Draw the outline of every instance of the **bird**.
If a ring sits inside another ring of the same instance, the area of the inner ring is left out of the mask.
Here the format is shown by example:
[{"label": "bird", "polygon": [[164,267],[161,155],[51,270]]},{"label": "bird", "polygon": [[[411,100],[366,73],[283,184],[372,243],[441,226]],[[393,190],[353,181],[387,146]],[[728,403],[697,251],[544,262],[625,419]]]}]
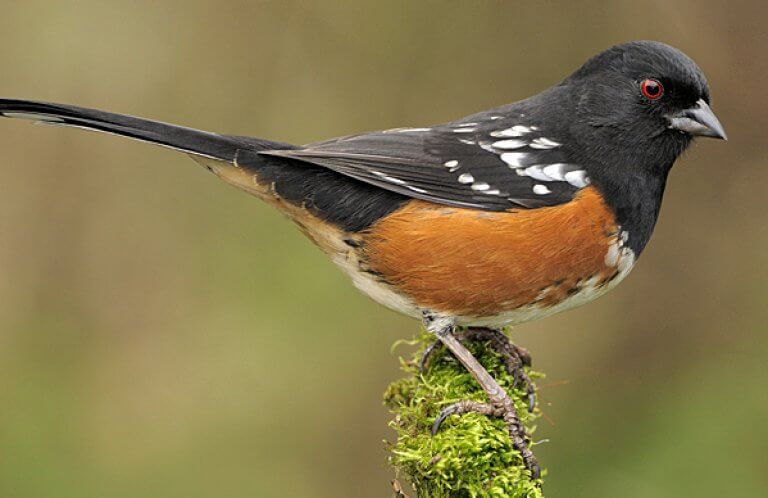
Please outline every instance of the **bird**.
[{"label": "bird", "polygon": [[501,332],[504,327],[538,319],[590,302],[613,288],[627,276],[648,243],[658,217],[669,170],[696,137],[728,138],[711,108],[709,85],[700,67],[682,51],[657,41],[635,41],[615,45],[593,56],[561,82],[529,98],[435,126],[399,128],[341,137],[301,146],[258,138],[213,133],[109,112],[34,100],[0,99],[0,116],[108,133],[168,147],[187,154],[219,178],[259,198],[285,214],[348,275],[359,290],[384,306],[422,321],[424,327],[466,367],[488,395],[488,403],[465,401],[446,407],[435,420],[434,432],[448,416],[474,412],[502,418],[522,462],[534,478],[540,477],[540,467],[509,395],[462,343],[473,336],[488,339],[507,354],[517,377],[530,358]]}]

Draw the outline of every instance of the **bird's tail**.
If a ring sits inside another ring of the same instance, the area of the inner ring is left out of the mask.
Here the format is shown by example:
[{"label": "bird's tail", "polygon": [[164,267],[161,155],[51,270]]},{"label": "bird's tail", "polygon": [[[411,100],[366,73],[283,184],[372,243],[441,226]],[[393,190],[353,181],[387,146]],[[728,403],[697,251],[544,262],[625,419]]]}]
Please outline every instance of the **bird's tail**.
[{"label": "bird's tail", "polygon": [[146,119],[74,106],[36,101],[11,99],[0,99],[0,115],[4,117],[29,119],[40,123],[85,129],[118,135],[178,150],[192,155],[231,163],[235,161],[240,153],[255,152],[269,148],[285,148],[290,146],[273,142],[217,134]]},{"label": "bird's tail", "polygon": [[[80,128],[122,136],[171,148],[188,154],[199,163],[226,182],[262,199],[289,215],[307,229],[318,218],[356,232],[368,226],[385,213],[397,208],[404,198],[399,195],[350,178],[320,166],[274,154],[276,150],[297,149],[295,145],[249,137],[222,135],[136,117],[67,105],[35,101],[0,98],[0,117],[22,118],[53,125]],[[313,221],[305,217],[311,214]]]},{"label": "bird's tail", "polygon": [[39,123],[84,129],[112,134],[151,143],[184,152],[226,182],[265,199],[270,197],[270,192],[256,180],[274,161],[260,155],[258,151],[295,148],[288,144],[248,137],[223,135],[136,117],[68,105],[35,101],[0,98],[0,117],[29,119]]}]

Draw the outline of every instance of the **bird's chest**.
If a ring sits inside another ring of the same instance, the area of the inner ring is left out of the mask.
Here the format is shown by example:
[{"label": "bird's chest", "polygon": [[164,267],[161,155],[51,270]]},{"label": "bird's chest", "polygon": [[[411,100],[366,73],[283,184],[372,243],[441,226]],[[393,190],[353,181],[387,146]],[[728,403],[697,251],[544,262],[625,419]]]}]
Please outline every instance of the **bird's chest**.
[{"label": "bird's chest", "polygon": [[526,321],[586,303],[606,292],[628,273],[634,262],[634,253],[626,246],[627,236],[616,223],[613,215],[593,189],[587,188],[570,203],[547,208],[509,212],[484,212],[468,209],[449,208],[428,203],[414,202],[376,224],[365,237],[362,260],[380,280],[419,309],[428,309],[457,317],[460,323],[496,326]]}]

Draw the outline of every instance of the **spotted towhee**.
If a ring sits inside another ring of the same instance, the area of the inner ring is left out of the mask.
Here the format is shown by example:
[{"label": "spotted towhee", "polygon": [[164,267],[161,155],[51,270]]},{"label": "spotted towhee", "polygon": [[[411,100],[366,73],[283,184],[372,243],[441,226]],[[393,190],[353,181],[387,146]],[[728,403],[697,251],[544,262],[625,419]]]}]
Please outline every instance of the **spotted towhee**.
[{"label": "spotted towhee", "polygon": [[589,302],[609,290],[627,275],[650,238],[659,212],[668,171],[696,135],[726,139],[724,130],[709,107],[709,89],[700,68],[682,52],[661,43],[645,41],[617,45],[597,55],[562,82],[533,97],[441,125],[371,132],[300,146],[247,137],[221,135],[143,119],[65,105],[0,98],[1,115],[100,131],[158,144],[185,152],[223,180],[255,195],[287,214],[353,281],[360,290],[385,306],[425,321],[426,326],[470,370],[489,395],[490,403],[462,402],[443,410],[436,426],[449,414],[476,411],[505,418],[514,444],[535,477],[539,470],[509,396],[452,333],[456,325],[481,327],[498,340],[497,328],[539,318]]}]

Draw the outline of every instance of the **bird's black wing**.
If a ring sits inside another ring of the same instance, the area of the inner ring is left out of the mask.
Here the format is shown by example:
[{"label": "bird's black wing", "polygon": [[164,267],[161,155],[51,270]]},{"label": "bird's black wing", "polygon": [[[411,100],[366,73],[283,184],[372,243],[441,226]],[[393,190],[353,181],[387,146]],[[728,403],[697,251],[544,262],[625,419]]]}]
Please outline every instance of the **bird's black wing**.
[{"label": "bird's black wing", "polygon": [[576,192],[588,184],[589,179],[584,168],[569,161],[558,138],[538,126],[509,118],[489,115],[480,121],[461,121],[429,128],[405,128],[339,138],[291,150],[266,150],[259,154],[291,158],[319,165],[348,176],[407,196],[439,203],[495,211],[517,208],[534,208],[560,204],[571,200]]}]

